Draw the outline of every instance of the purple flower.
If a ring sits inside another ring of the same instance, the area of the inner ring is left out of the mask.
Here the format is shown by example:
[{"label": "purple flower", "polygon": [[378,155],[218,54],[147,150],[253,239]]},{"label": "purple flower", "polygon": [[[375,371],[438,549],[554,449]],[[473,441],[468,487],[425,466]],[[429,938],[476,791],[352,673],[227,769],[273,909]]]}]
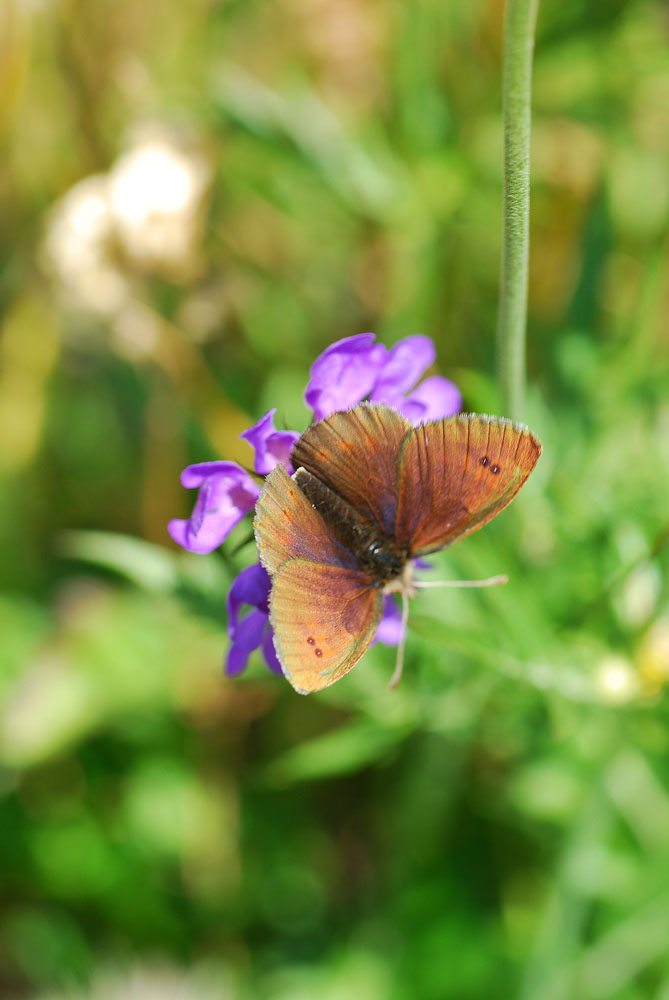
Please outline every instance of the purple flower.
[{"label": "purple flower", "polygon": [[462,397],[460,391],[454,383],[441,376],[430,376],[422,381],[397,407],[406,418],[416,425],[433,420],[437,420],[454,415],[460,411],[462,404]]},{"label": "purple flower", "polygon": [[374,344],[375,334],[366,333],[343,339],[331,345],[318,357],[311,367],[310,378],[305,394],[306,403],[313,409],[315,422],[338,410],[347,409],[357,404],[371,392],[387,355],[387,350],[382,344]]},{"label": "purple flower", "polygon": [[463,398],[454,383],[441,376],[431,376],[416,386],[417,381],[435,360],[436,354],[433,343],[428,337],[417,335],[405,338],[391,349],[370,396],[371,401],[383,403],[396,408],[408,419],[416,424],[453,415],[459,411]]},{"label": "purple flower", "polygon": [[[274,647],[271,628],[268,615],[268,600],[271,583],[269,576],[263,567],[258,563],[241,571],[233,582],[227,597],[229,649],[227,654],[225,671],[228,676],[236,676],[245,669],[251,652],[260,647],[269,668],[274,672],[281,675],[282,671]],[[240,618],[240,612],[243,605],[248,605],[253,609]]]},{"label": "purple flower", "polygon": [[173,540],[190,551],[197,553],[208,553],[220,546],[230,532],[249,511],[253,509],[261,491],[260,487],[247,472],[234,462],[216,461],[188,466],[181,475],[181,483],[186,489],[199,487],[199,495],[189,520],[175,519],[169,522],[168,530]]},{"label": "purple flower", "polygon": [[402,617],[400,609],[393,595],[388,594],[385,598],[384,614],[378,627],[372,644],[379,642],[387,646],[395,646],[399,645],[402,635]]},{"label": "purple flower", "polygon": [[313,408],[316,421],[337,410],[352,407],[367,397],[373,402],[384,403],[397,409],[408,419],[416,424],[453,415],[459,411],[462,401],[460,392],[452,382],[440,376],[431,376],[416,386],[418,380],[435,359],[434,345],[429,338],[417,335],[405,338],[388,351],[382,344],[374,344],[374,334],[363,334],[337,341],[324,351],[314,363],[305,395],[306,403]]},{"label": "purple flower", "polygon": [[269,474],[279,464],[283,464],[292,475],[293,470],[290,464],[290,454],[294,445],[301,435],[297,432],[289,431],[277,431],[274,426],[274,417],[276,407],[268,411],[255,425],[248,430],[243,432],[240,437],[248,441],[255,451],[254,470],[261,475]]},{"label": "purple flower", "polygon": [[433,342],[427,336],[415,335],[405,338],[396,344],[388,353],[382,369],[376,379],[373,391],[370,396],[371,400],[377,402],[385,402],[389,399],[401,396],[412,388],[424,372],[435,361],[436,353]]}]

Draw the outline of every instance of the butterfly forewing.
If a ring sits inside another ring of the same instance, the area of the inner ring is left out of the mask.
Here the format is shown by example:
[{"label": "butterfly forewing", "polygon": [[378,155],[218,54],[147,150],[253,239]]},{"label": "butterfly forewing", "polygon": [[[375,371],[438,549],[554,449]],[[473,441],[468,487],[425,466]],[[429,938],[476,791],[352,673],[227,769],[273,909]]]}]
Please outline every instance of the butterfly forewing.
[{"label": "butterfly forewing", "polygon": [[263,492],[256,505],[254,529],[262,564],[272,576],[288,559],[303,558],[333,566],[356,568],[358,561],[336,541],[321,518],[283,466],[279,464],[267,478]]},{"label": "butterfly forewing", "polygon": [[518,492],[535,466],[541,452],[541,445],[527,429],[502,418],[473,415],[460,416],[415,427],[404,440],[399,463],[399,497],[395,531],[396,540],[414,555],[424,554],[444,547],[480,528],[504,508]]},{"label": "butterfly forewing", "polygon": [[349,411],[336,413],[310,427],[295,445],[291,457],[294,468],[303,467],[351,505],[362,519],[371,522],[382,534],[391,535],[394,529],[398,497],[398,463],[402,442],[413,426],[396,411],[386,406],[362,404]]},{"label": "butterfly forewing", "polygon": [[372,587],[368,578],[361,572],[322,564],[302,559],[293,559],[285,563],[274,578],[270,601],[270,619],[274,632],[274,645],[285,675],[296,690],[304,694],[319,690],[335,682],[352,668],[370,645],[382,616],[383,599],[379,590]]}]

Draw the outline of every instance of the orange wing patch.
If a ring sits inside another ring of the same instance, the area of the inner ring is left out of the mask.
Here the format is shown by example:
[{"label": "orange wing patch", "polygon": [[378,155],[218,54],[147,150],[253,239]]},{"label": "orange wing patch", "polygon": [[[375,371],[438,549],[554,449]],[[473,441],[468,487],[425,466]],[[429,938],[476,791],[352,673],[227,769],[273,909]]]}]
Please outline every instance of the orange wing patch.
[{"label": "orange wing patch", "polygon": [[364,573],[295,558],[284,564],[274,579],[270,601],[270,619],[274,632],[275,647],[285,675],[297,691],[304,694],[319,690],[335,682],[352,668],[370,645],[383,614],[383,599],[379,590],[373,587]]},{"label": "orange wing patch", "polygon": [[256,505],[254,531],[262,565],[273,576],[286,561],[293,558],[305,558],[331,565],[352,567],[356,565],[354,558],[341,547],[329,532],[322,519],[283,466],[279,464],[267,478],[264,489]]},{"label": "orange wing patch", "polygon": [[479,529],[509,504],[530,475],[541,453],[541,445],[527,429],[502,418],[473,415],[460,416],[419,426],[406,437],[400,458],[400,486],[395,538],[415,555],[438,550]]}]

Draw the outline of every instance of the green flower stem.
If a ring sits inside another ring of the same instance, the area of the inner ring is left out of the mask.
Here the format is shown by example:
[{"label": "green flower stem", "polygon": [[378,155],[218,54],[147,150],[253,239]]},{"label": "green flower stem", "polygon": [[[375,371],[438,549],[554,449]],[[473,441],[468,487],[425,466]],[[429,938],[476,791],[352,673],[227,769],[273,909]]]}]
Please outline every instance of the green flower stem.
[{"label": "green flower stem", "polygon": [[525,381],[525,336],[526,324],[529,246],[529,222],[531,78],[535,26],[539,0],[507,0],[504,37],[503,88],[504,168],[503,193],[503,239],[498,326],[498,372],[504,412],[514,419],[522,419],[524,411]]}]

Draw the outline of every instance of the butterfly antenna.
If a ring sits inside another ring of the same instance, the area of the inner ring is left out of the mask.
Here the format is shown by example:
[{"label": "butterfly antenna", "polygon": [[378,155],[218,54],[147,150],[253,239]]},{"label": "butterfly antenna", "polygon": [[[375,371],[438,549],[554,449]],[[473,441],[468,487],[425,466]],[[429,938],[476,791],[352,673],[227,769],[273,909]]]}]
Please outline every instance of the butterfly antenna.
[{"label": "butterfly antenna", "polygon": [[415,589],[422,589],[444,587],[483,588],[506,584],[509,578],[504,574],[482,580],[464,581],[416,581],[412,584]]},{"label": "butterfly antenna", "polygon": [[402,603],[401,634],[398,649],[395,669],[390,682],[389,687],[390,691],[394,690],[397,686],[401,678],[403,669],[404,649],[408,623],[409,603],[408,596],[406,590],[401,590]]}]

